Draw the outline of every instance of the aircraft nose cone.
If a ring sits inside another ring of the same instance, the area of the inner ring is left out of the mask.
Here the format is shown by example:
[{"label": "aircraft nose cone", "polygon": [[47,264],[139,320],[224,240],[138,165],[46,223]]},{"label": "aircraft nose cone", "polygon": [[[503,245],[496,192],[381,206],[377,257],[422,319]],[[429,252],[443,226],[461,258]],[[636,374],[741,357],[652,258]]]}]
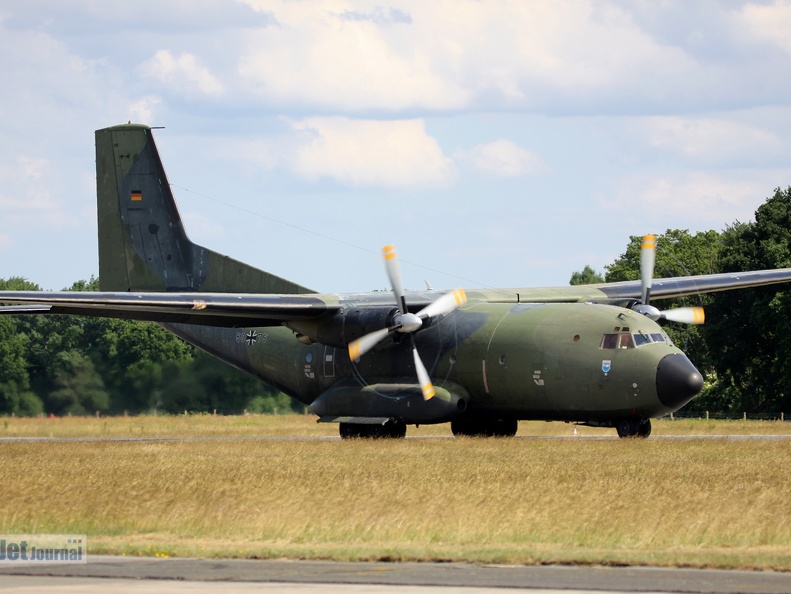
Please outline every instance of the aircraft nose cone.
[{"label": "aircraft nose cone", "polygon": [[703,379],[700,373],[686,356],[682,354],[667,354],[659,363],[657,368],[656,379],[657,394],[661,403],[671,409],[677,409],[683,406],[703,389]]}]

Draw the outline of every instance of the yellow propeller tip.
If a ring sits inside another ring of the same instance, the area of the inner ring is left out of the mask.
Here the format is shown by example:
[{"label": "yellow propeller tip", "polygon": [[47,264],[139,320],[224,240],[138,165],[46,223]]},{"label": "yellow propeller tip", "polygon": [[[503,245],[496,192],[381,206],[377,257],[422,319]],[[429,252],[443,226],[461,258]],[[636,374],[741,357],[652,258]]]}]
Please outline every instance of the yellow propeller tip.
[{"label": "yellow propeller tip", "polygon": [[467,297],[465,291],[460,288],[453,292],[457,306],[464,305],[467,301]]}]

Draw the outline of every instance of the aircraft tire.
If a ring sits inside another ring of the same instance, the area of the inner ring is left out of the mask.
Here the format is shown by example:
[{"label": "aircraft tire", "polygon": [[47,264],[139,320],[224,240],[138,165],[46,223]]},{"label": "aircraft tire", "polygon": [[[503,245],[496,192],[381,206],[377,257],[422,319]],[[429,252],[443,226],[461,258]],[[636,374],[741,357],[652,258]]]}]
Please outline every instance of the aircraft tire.
[{"label": "aircraft tire", "polygon": [[518,428],[518,421],[515,419],[498,419],[493,422],[491,428],[492,430],[491,435],[495,437],[513,437],[516,435]]},{"label": "aircraft tire", "polygon": [[651,424],[649,419],[630,419],[621,419],[615,422],[614,425],[620,438],[633,438],[637,437],[642,438],[647,438],[651,433]]},{"label": "aircraft tire", "polygon": [[358,438],[362,437],[361,431],[362,425],[350,423],[339,423],[339,434],[342,439]]},{"label": "aircraft tire", "polygon": [[394,420],[381,425],[373,425],[353,423],[339,423],[339,434],[342,439],[361,438],[379,439],[400,438],[404,438],[406,434],[406,423],[398,420]]},{"label": "aircraft tire", "polygon": [[403,421],[395,420],[385,424],[382,428],[384,434],[380,437],[396,439],[405,438],[407,429],[406,425]]},{"label": "aircraft tire", "polygon": [[461,417],[451,421],[451,429],[454,436],[479,437],[512,437],[516,434],[518,427],[518,421],[514,419],[472,419],[468,417]]}]

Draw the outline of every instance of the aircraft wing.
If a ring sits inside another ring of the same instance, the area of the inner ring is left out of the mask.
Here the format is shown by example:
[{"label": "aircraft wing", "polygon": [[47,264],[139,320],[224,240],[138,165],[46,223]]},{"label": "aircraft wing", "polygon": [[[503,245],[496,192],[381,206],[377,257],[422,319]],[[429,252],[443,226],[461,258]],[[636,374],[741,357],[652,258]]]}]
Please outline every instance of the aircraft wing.
[{"label": "aircraft wing", "polygon": [[0,314],[62,314],[117,318],[146,321],[195,324],[228,327],[281,325],[285,321],[308,320],[334,314],[341,306],[329,299],[323,299],[315,294],[283,295],[236,294],[218,293],[177,293],[78,292],[4,291],[0,293],[0,301],[23,304],[0,307]]},{"label": "aircraft wing", "polygon": [[[736,289],[763,286],[782,283],[791,281],[791,268],[784,268],[758,271],[723,273],[708,275],[654,279],[650,294],[651,299],[673,298]],[[614,283],[591,285],[612,299],[625,298],[634,298],[639,299],[641,295],[641,284],[639,280]]]},{"label": "aircraft wing", "polygon": [[[339,296],[314,294],[175,293],[1,291],[0,302],[19,304],[0,307],[0,314],[63,314],[117,318],[145,321],[196,324],[224,327],[275,326],[289,321],[312,320],[332,315],[342,308]],[[653,280],[650,299],[660,299],[791,282],[791,268],[658,279]],[[641,294],[640,280],[583,286],[470,293],[470,298],[493,302],[549,303],[630,299],[639,299]],[[358,307],[375,307],[389,304],[392,297],[386,293],[342,296],[345,302],[356,303]],[[433,301],[439,293],[414,293],[409,295],[409,310],[416,310]]]}]

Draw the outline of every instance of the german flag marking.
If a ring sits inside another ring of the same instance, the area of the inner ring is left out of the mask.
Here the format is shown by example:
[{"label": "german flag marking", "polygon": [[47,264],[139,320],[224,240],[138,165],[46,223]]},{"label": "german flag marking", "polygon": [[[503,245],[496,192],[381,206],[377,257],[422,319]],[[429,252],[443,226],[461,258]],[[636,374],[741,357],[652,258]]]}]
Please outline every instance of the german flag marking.
[{"label": "german flag marking", "polygon": [[142,201],[142,192],[140,191],[132,191],[130,197],[131,201]]}]

